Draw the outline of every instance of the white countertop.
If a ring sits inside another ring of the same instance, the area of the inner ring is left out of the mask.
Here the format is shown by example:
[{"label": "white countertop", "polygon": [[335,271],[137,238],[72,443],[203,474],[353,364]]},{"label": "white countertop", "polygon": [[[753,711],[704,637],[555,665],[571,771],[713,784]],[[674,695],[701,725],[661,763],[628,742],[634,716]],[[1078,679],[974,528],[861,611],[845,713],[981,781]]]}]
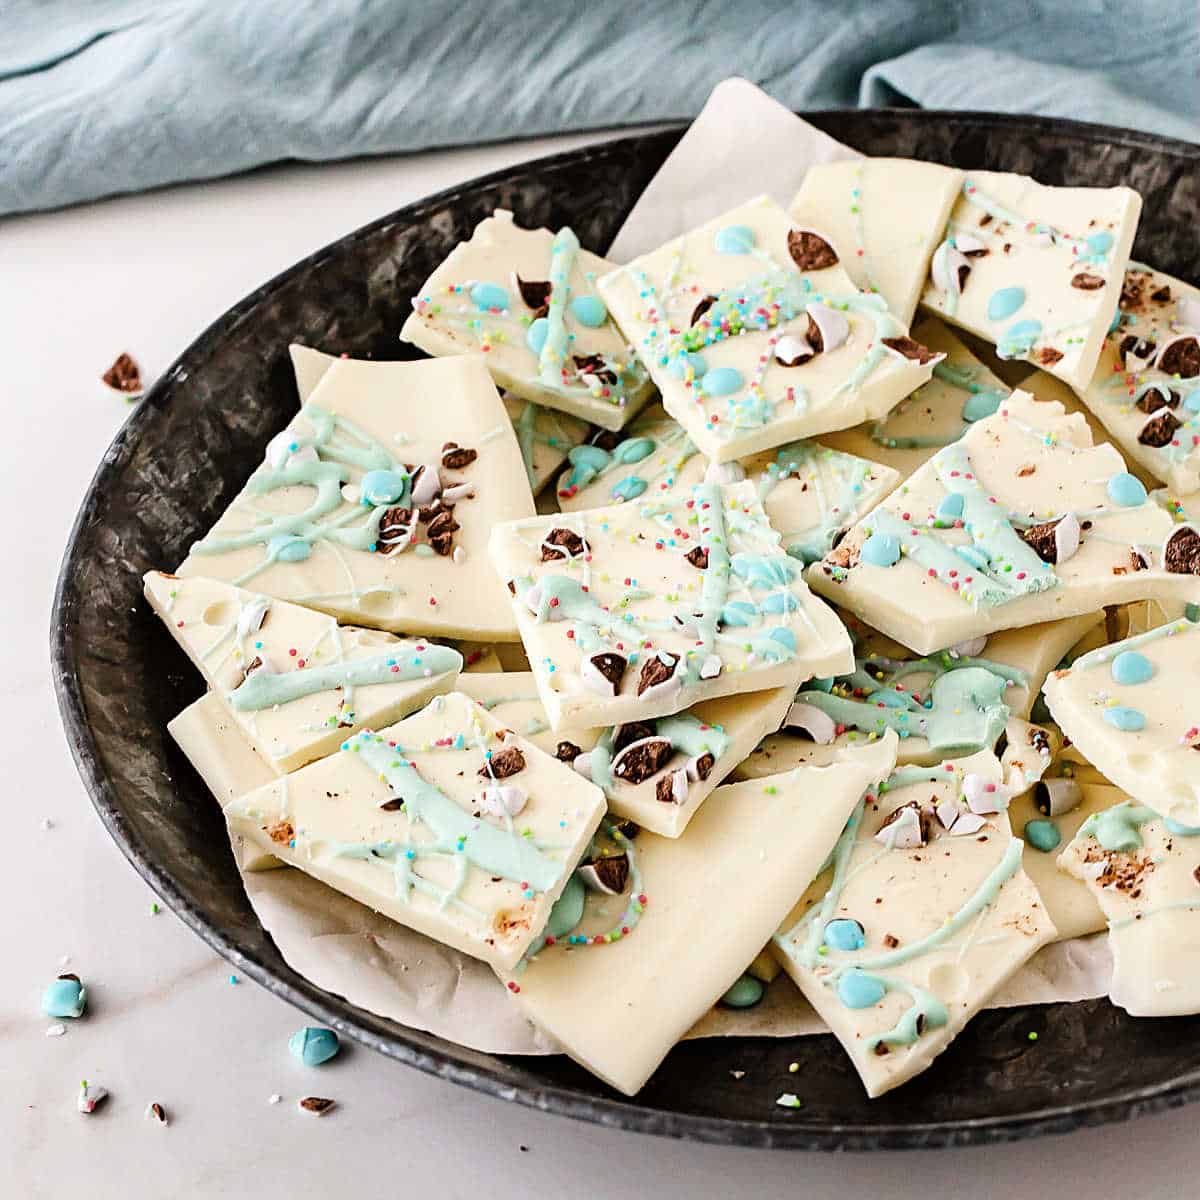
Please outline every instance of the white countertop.
[{"label": "white countertop", "polygon": [[[968,1190],[974,1199],[1094,1190],[1147,1197],[1177,1195],[1196,1158],[1196,1108],[1050,1140],[977,1150],[847,1157],[727,1150],[611,1132],[482,1097],[351,1046],[324,1068],[306,1070],[289,1056],[285,1042],[303,1017],[247,980],[231,986],[229,968],[169,912],[152,913],[154,897],[112,843],[91,808],[65,746],[47,670],[48,611],[62,547],[86,483],[128,409],[97,380],[119,351],[129,349],[151,379],[208,323],[247,292],[303,255],[397,206],[504,165],[596,139],[566,137],[494,147],[315,167],[295,166],[47,214],[0,220],[0,398],[5,412],[0,457],[0,558],[6,569],[0,685],[4,729],[0,758],[10,855],[0,875],[3,946],[0,1007],[0,1195],[125,1197],[487,1196],[688,1197],[776,1196],[922,1197]],[[63,969],[81,974],[90,989],[89,1013],[58,1038],[47,1038],[39,1004],[43,987]],[[109,1089],[107,1105],[89,1118],[75,1112],[78,1081],[84,1077]],[[297,1098],[312,1093],[337,1098],[339,1109],[319,1120],[296,1111]],[[142,1116],[151,1100],[166,1107],[171,1123],[163,1129]]]}]

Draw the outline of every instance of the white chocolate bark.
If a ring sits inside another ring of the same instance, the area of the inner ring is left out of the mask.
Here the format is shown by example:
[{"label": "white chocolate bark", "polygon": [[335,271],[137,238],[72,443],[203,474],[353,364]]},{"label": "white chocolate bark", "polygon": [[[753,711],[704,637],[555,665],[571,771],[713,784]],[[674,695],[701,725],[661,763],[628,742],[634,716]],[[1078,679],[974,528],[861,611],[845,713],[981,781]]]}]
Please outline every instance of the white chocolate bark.
[{"label": "white chocolate bark", "polygon": [[334,751],[351,731],[394,723],[454,686],[463,661],[457,651],[418,639],[401,640],[380,631],[339,626],[331,616],[217,581],[198,577],[178,578],[151,571],[144,577],[144,592],[151,605],[230,714],[245,737],[275,774],[283,774]]},{"label": "white chocolate bark", "polygon": [[649,398],[652,390],[648,378],[597,294],[596,282],[613,264],[581,248],[572,230],[521,229],[508,211],[499,210],[478,225],[469,240],[458,245],[422,286],[400,336],[434,356],[482,354],[497,384],[520,397],[613,430],[620,430]]},{"label": "white chocolate bark", "polygon": [[[394,920],[501,969],[512,969],[536,936],[604,814],[604,798],[600,790],[519,735],[506,734],[502,725],[465,695],[454,693],[435,699],[427,708],[377,733],[359,733],[333,755],[234,801],[226,810],[230,830],[326,884]],[[515,750],[519,768],[509,774],[500,762],[512,763]]]},{"label": "white chocolate bark", "polygon": [[524,1012],[591,1072],[627,1095],[636,1094],[672,1047],[739,977],[822,865],[863,791],[889,772],[896,741],[891,737],[825,768],[806,767],[768,780],[717,788],[682,838],[666,839],[642,832],[630,845],[630,883],[622,896],[591,903],[575,936],[594,937],[615,929],[616,941],[585,945],[572,944],[566,934],[541,950],[509,981]]},{"label": "white chocolate bark", "polygon": [[609,728],[551,731],[532,674],[504,674],[461,679],[458,688],[478,701],[499,720],[530,739],[543,750],[574,766],[575,770],[602,788],[608,799],[610,812],[664,837],[680,837],[701,804],[762,738],[779,727],[793,696],[786,687],[706,701],[674,716]]},{"label": "white chocolate bark", "polygon": [[929,309],[995,344],[1000,358],[1018,358],[1038,365],[1082,393],[1093,375],[1105,334],[1114,315],[1141,208],[1141,197],[1128,187],[1106,189],[1047,187],[1021,175],[971,170],[946,227],[946,238],[935,251],[922,303]]},{"label": "white chocolate bark", "polygon": [[340,359],[328,368],[297,417],[268,445],[266,458],[207,536],[193,545],[178,574],[220,579],[324,611],[347,623],[427,635],[499,641],[517,639],[504,588],[489,568],[484,551],[491,523],[532,515],[532,501],[512,427],[486,370],[476,358],[413,363],[381,363]]},{"label": "white chocolate bark", "polygon": [[1059,859],[1061,868],[1085,883],[1105,915],[1113,961],[1110,1000],[1133,1016],[1147,1017],[1192,1015],[1200,1011],[1200,838],[1200,828],[1178,826],[1133,801],[1128,800],[1089,817]]},{"label": "white chocolate bark", "polygon": [[796,696],[797,706],[780,732],[767,737],[737,769],[736,778],[756,778],[811,761],[822,762],[831,746],[864,744],[892,727],[900,737],[897,762],[930,764],[956,754],[992,749],[1012,717],[1027,717],[1047,675],[1087,628],[1103,623],[1099,613],[994,634],[979,646],[960,647],[920,658],[853,621],[850,627],[856,638],[856,666],[853,675],[803,685]]},{"label": "white chocolate bark", "polygon": [[1084,419],[1016,390],[995,415],[975,423],[959,441],[944,448],[853,529],[827,558],[808,569],[807,577],[813,589],[910,648],[922,653],[1006,629],[1097,611],[1101,606],[1141,599],[1169,599],[1193,594],[1200,586],[1179,543],[1166,544],[1179,533],[1168,514],[1146,498],[1145,488],[1127,473],[1119,453],[1110,446],[1093,447]]},{"label": "white chocolate bark", "polygon": [[[502,399],[516,434],[531,489],[535,496],[558,471],[571,448],[583,442],[588,432],[587,422],[548,409],[517,396],[504,393]],[[327,369],[338,357],[297,344],[289,346],[301,403],[305,403]]]},{"label": "white chocolate bark", "polygon": [[933,767],[901,767],[878,793],[867,794],[852,816],[832,858],[832,869],[811,888],[774,938],[785,969],[848,1052],[870,1096],[878,1096],[925,1070],[997,989],[1056,934],[1034,887],[1021,868],[1021,843],[1011,835],[999,761],[986,752]]},{"label": "white chocolate bark", "polygon": [[797,225],[822,232],[832,242],[849,277],[861,291],[881,293],[893,313],[906,325],[911,323],[927,277],[932,253],[941,239],[952,208],[959,194],[965,173],[954,168],[902,158],[869,158],[811,166],[788,210]]},{"label": "white chocolate bark", "polygon": [[664,406],[712,462],[726,462],[786,443],[881,417],[930,376],[934,357],[907,340],[907,325],[888,311],[882,297],[859,293],[819,230],[802,234],[774,201],[761,196],[601,278],[599,287],[613,315],[640,354],[661,393]]},{"label": "white chocolate bark", "polygon": [[1141,803],[1184,825],[1200,825],[1200,675],[1200,624],[1182,617],[1148,632],[1093,651],[1076,660],[1069,668],[1054,673],[1045,684],[1045,700],[1055,720],[1080,753],[1110,780]]},{"label": "white chocolate bark", "polygon": [[717,696],[799,685],[802,680],[850,669],[850,639],[834,614],[806,590],[798,563],[786,555],[749,483],[728,487],[702,483],[684,495],[509,523],[495,528],[489,549],[498,574],[510,585],[513,609],[546,712],[553,729],[604,726],[668,715]]},{"label": "white chocolate bark", "polygon": [[1160,272],[1132,265],[1126,270],[1118,323],[1107,333],[1097,369],[1084,394],[1085,402],[1129,459],[1179,494],[1200,489],[1200,291]]}]

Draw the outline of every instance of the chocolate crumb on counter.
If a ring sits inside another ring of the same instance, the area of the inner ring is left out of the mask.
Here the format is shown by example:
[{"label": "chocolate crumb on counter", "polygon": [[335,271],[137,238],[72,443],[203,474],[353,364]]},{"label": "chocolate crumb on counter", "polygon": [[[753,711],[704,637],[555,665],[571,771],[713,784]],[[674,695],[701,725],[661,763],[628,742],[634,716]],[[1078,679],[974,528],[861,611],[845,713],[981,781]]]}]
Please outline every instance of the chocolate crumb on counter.
[{"label": "chocolate crumb on counter", "polygon": [[136,361],[126,352],[121,352],[102,376],[102,381],[111,388],[129,395],[136,395],[143,391],[140,369]]}]

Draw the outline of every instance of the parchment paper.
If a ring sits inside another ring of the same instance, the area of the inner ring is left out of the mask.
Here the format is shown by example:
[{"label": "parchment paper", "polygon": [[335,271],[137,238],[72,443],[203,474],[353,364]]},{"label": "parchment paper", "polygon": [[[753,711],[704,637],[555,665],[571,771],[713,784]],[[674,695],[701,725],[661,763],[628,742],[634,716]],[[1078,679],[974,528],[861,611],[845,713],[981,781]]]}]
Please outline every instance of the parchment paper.
[{"label": "parchment paper", "polygon": [[[525,1019],[487,966],[398,925],[289,867],[242,874],[251,905],[289,965],[316,985],[378,1015],[487,1053],[554,1054],[558,1047]],[[734,78],[717,85],[701,113],[645,191],[612,245],[610,257],[623,262],[755,195],[766,192],[787,205],[811,164],[861,156],[798,118],[747,81]],[[992,1000],[995,1007],[1090,998],[1106,994],[1112,969],[1104,935],[1047,946]],[[778,978],[759,1007],[741,1011],[714,1009],[688,1036],[792,1036],[823,1032],[825,1027],[786,976]]]}]

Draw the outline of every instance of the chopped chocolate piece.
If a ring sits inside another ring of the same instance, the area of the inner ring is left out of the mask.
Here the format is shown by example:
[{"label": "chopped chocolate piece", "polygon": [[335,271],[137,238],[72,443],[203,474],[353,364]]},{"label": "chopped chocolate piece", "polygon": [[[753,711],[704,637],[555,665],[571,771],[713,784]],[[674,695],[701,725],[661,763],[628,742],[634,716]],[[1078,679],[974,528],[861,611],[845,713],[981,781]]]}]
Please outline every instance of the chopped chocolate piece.
[{"label": "chopped chocolate piece", "polygon": [[588,548],[584,540],[576,531],[563,527],[554,527],[541,544],[541,562],[562,561],[566,558],[574,558],[585,552]]},{"label": "chopped chocolate piece", "polygon": [[1124,310],[1133,310],[1139,306],[1143,297],[1143,290],[1150,279],[1150,275],[1146,272],[1127,271],[1124,277],[1119,303],[1119,307]]},{"label": "chopped chocolate piece", "polygon": [[516,589],[515,582],[511,579],[506,581],[506,585],[511,594],[515,597],[516,593]]},{"label": "chopped chocolate piece", "polygon": [[336,1101],[328,1098],[311,1096],[300,1099],[299,1106],[302,1110],[322,1116],[336,1106]]},{"label": "chopped chocolate piece", "polygon": [[602,382],[612,385],[617,384],[617,374],[607,363],[603,356],[598,353],[586,356],[572,355],[578,376],[591,375]]},{"label": "chopped chocolate piece", "polygon": [[611,452],[624,438],[624,434],[617,432],[604,430],[599,432],[593,436],[590,443],[607,452]]},{"label": "chopped chocolate piece", "polygon": [[636,741],[643,740],[654,736],[656,731],[652,724],[646,722],[634,721],[616,727],[613,734],[613,748],[612,752],[615,757],[627,746]]},{"label": "chopped chocolate piece", "polygon": [[717,300],[716,296],[710,294],[701,299],[695,307],[691,315],[689,326],[694,326],[697,322],[712,306]]},{"label": "chopped chocolate piece", "polygon": [[404,807],[404,800],[401,798],[393,798],[383,802],[378,806],[381,811],[390,812],[401,811]]},{"label": "chopped chocolate piece", "polygon": [[884,946],[889,949],[893,949],[899,946],[899,939],[891,934],[884,935],[883,942]]},{"label": "chopped chocolate piece", "polygon": [[610,650],[592,655],[589,660],[592,667],[606,680],[611,684],[614,697],[620,688],[627,665],[627,658]]},{"label": "chopped chocolate piece", "polygon": [[1130,551],[1131,567],[1134,572],[1148,569],[1149,564],[1145,556],[1135,549],[1131,547]]},{"label": "chopped chocolate piece", "polygon": [[443,445],[441,460],[442,466],[448,469],[460,470],[466,467],[477,460],[479,454],[475,449],[462,447],[453,442],[448,442]]},{"label": "chopped chocolate piece", "polygon": [[925,346],[910,337],[903,336],[881,339],[881,343],[908,359],[916,361],[923,365],[937,356]]},{"label": "chopped chocolate piece", "polygon": [[1104,288],[1106,280],[1102,277],[1088,272],[1079,272],[1071,278],[1071,287],[1081,290],[1098,290]]},{"label": "chopped chocolate piece", "polygon": [[685,555],[686,560],[698,569],[702,570],[706,570],[708,566],[709,554],[708,549],[702,546],[696,546]]},{"label": "chopped chocolate piece", "polygon": [[[672,771],[660,777],[656,784],[656,799],[662,803],[676,803],[677,799],[675,793],[676,779],[682,773],[678,771]],[[686,799],[687,781],[687,775],[683,772],[683,785]]]},{"label": "chopped chocolate piece", "polygon": [[[798,367],[812,360],[818,350],[805,339],[791,335],[785,335],[776,342],[774,350],[774,358],[777,364],[785,368],[793,368]],[[809,325],[816,330],[818,341],[817,346],[820,346],[820,330],[809,316]]]},{"label": "chopped chocolate piece", "polygon": [[450,554],[453,547],[453,534],[461,528],[449,511],[442,511],[430,521],[427,530],[427,537],[430,545],[439,555],[446,556]]},{"label": "chopped chocolate piece", "polygon": [[984,212],[980,217],[978,223],[980,227],[986,227],[993,219],[992,214]]},{"label": "chopped chocolate piece", "polygon": [[1182,424],[1169,409],[1164,409],[1144,424],[1138,432],[1137,441],[1141,444],[1156,448],[1161,448],[1169,444]]},{"label": "chopped chocolate piece", "polygon": [[164,1125],[168,1123],[168,1119],[165,1109],[160,1103],[152,1102],[148,1107],[148,1114],[152,1116],[155,1120]]},{"label": "chopped chocolate piece", "polygon": [[1193,378],[1200,374],[1200,339],[1196,336],[1178,337],[1165,348],[1159,360],[1158,366],[1166,373],[1184,378]]},{"label": "chopped chocolate piece", "polygon": [[1121,365],[1123,365],[1125,355],[1132,353],[1137,359],[1148,360],[1156,353],[1157,345],[1154,341],[1147,339],[1140,339],[1134,335],[1126,335],[1119,344],[1118,348],[1121,358]]},{"label": "chopped chocolate piece", "polygon": [[413,518],[412,508],[394,507],[386,510],[382,516],[379,524],[376,548],[378,552],[389,555],[398,551],[408,544]]},{"label": "chopped chocolate piece", "polygon": [[807,323],[806,338],[815,353],[820,353],[824,348],[824,339],[820,327],[811,314],[807,314]]},{"label": "chopped chocolate piece", "polygon": [[610,895],[620,895],[627,886],[630,872],[628,856],[624,853],[602,856],[583,863],[577,870],[588,889]]},{"label": "chopped chocolate piece", "polygon": [[828,553],[825,561],[833,567],[848,569],[855,567],[860,562],[860,547],[850,543],[843,542]]},{"label": "chopped chocolate piece", "polygon": [[556,748],[555,755],[558,760],[563,762],[570,763],[574,761],[583,751],[581,747],[567,740],[563,740],[558,743]]},{"label": "chopped chocolate piece", "polygon": [[674,752],[672,744],[668,738],[652,737],[633,743],[613,759],[612,773],[619,778],[633,784],[643,783],[662,770]]},{"label": "chopped chocolate piece", "polygon": [[1036,465],[1032,464],[1026,464],[1018,469],[1017,474],[1018,477],[1026,477],[1030,476],[1036,472]]},{"label": "chopped chocolate piece", "polygon": [[294,826],[286,820],[279,820],[266,827],[266,832],[273,842],[284,845],[292,841],[294,834]]},{"label": "chopped chocolate piece", "polygon": [[1052,520],[1035,525],[1025,529],[1017,529],[1018,536],[1037,553],[1044,562],[1052,564],[1057,563],[1057,548],[1055,532],[1059,520]]},{"label": "chopped chocolate piece", "polygon": [[707,752],[696,759],[694,766],[696,774],[702,781],[707,779],[715,763],[715,757],[709,752]]},{"label": "chopped chocolate piece", "polygon": [[102,376],[102,380],[107,386],[127,394],[137,394],[143,390],[139,366],[129,354],[122,352]]},{"label": "chopped chocolate piece", "polygon": [[1157,387],[1152,387],[1142,394],[1134,404],[1137,409],[1147,414],[1155,413],[1164,407],[1175,409],[1179,404],[1181,399],[1179,393],[1168,389],[1169,399],[1163,396],[1162,391]]},{"label": "chopped chocolate piece", "polygon": [[[637,695],[641,696],[646,690],[666,682],[672,678],[679,660],[675,655],[655,653],[643,663],[637,687]],[[663,657],[671,659],[669,664],[663,661]]]},{"label": "chopped chocolate piece", "polygon": [[1063,353],[1055,348],[1051,347],[1043,347],[1038,351],[1037,356],[1038,362],[1044,366],[1050,366],[1059,361],[1063,358]]},{"label": "chopped chocolate piece", "polygon": [[839,259],[831,244],[815,232],[808,230],[794,229],[789,231],[787,243],[789,253],[798,270],[805,272],[825,269],[837,264]]},{"label": "chopped chocolate piece", "polygon": [[477,774],[484,778],[506,779],[525,769],[526,760],[519,746],[512,745],[495,752],[479,768]]},{"label": "chopped chocolate piece", "polygon": [[522,280],[518,273],[515,278],[522,299],[526,306],[534,311],[535,319],[546,315],[552,290],[552,285],[550,281],[530,281]]},{"label": "chopped chocolate piece", "polygon": [[1154,301],[1160,303],[1168,303],[1171,299],[1171,291],[1169,285],[1163,285],[1157,289],[1152,293],[1150,298]]},{"label": "chopped chocolate piece", "polygon": [[1200,532],[1189,526],[1181,526],[1167,540],[1164,551],[1164,566],[1169,573],[1200,575]]}]

